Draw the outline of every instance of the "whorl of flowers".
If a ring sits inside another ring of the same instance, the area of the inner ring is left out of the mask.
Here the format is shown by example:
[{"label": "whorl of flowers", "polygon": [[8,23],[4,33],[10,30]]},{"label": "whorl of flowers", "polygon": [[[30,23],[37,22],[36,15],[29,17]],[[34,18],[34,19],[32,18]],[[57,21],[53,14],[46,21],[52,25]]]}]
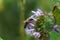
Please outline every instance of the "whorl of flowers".
[{"label": "whorl of flowers", "polygon": [[[45,13],[43,14],[43,11],[41,9],[37,9],[37,11],[32,11],[33,15],[30,16],[28,19],[24,21],[24,24],[26,24],[25,32],[26,32],[26,34],[28,34],[35,37],[35,38],[40,38],[40,36],[43,36],[41,35],[40,31],[43,28],[47,31],[45,33],[50,31],[53,30],[58,32],[58,25],[54,25],[55,21],[52,13],[47,13],[46,11]],[[36,24],[34,24],[34,23],[37,23],[38,25],[37,25],[37,28],[36,29],[34,28],[36,26]],[[39,21],[38,24],[37,21]],[[39,20],[37,18],[39,18]],[[51,29],[53,27],[53,29]],[[35,22],[33,23],[33,22]],[[42,16],[43,15],[43,16]],[[27,23],[27,24],[26,23]],[[53,25],[54,25],[54,26]],[[36,30],[37,30],[37,31]]]},{"label": "whorl of flowers", "polygon": [[31,15],[28,19],[24,21],[24,23],[31,19],[32,19],[34,20],[32,22],[30,21],[25,29],[25,32],[30,35],[33,36],[35,36],[35,38],[39,38],[41,36],[40,32],[36,32],[34,28],[35,26],[35,24],[31,23],[34,21],[37,21],[37,17],[41,16],[42,14],[43,16],[43,11],[39,9],[36,10],[38,11],[32,11],[33,15]]}]

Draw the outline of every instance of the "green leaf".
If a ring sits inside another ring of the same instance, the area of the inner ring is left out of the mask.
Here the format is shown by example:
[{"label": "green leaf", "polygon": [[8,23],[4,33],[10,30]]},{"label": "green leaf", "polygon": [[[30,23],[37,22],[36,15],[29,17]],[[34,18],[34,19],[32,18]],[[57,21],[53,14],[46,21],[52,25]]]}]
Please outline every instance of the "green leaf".
[{"label": "green leaf", "polygon": [[50,40],[59,40],[59,36],[57,32],[52,32],[48,33],[50,34]]},{"label": "green leaf", "polygon": [[60,25],[60,9],[57,7],[53,13],[55,17],[56,24]]}]

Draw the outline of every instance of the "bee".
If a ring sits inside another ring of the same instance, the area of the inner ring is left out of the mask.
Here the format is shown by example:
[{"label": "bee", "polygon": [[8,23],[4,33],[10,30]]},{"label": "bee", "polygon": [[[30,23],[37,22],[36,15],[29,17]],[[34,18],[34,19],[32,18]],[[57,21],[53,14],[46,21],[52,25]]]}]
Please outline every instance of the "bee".
[{"label": "bee", "polygon": [[25,21],[24,28],[26,28],[29,23],[32,23],[33,19],[29,19],[26,23]]}]

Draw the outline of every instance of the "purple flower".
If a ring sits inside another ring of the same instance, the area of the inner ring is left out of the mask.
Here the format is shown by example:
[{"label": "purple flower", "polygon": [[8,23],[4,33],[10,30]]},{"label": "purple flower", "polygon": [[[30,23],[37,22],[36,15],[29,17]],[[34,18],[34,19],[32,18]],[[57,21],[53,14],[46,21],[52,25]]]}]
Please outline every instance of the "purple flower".
[{"label": "purple flower", "polygon": [[52,30],[58,32],[59,30],[58,25],[54,25]]},{"label": "purple flower", "polygon": [[33,29],[35,25],[31,23],[30,22],[27,26],[28,29]]},{"label": "purple flower", "polygon": [[26,31],[25,29],[26,33],[32,36],[32,35],[35,31],[35,29],[26,29]]},{"label": "purple flower", "polygon": [[41,9],[37,9],[37,12],[38,14],[42,14],[43,12]]},{"label": "purple flower", "polygon": [[54,28],[57,28],[58,26],[59,25],[54,25]]},{"label": "purple flower", "polygon": [[40,9],[37,9],[36,13],[35,11],[33,11],[31,12],[35,14],[33,15],[39,16],[44,15],[42,13],[44,12]]},{"label": "purple flower", "polygon": [[42,35],[38,32],[34,32],[33,35],[34,36],[36,37],[34,38],[38,38]]}]

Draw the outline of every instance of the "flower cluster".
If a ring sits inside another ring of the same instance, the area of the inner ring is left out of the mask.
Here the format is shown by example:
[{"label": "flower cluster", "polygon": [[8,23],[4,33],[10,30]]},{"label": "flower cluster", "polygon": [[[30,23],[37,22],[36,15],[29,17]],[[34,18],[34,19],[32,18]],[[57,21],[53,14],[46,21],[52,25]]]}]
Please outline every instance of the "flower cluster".
[{"label": "flower cluster", "polygon": [[[54,25],[55,24],[55,20],[53,14],[50,12],[50,13],[48,13],[46,12],[43,14],[43,11],[41,9],[37,9],[37,11],[32,11],[33,14],[34,14],[29,17],[28,19],[24,21],[24,24],[25,24],[25,31],[28,34],[35,37],[35,38],[40,38],[43,35],[44,36],[45,35],[46,36],[46,33],[48,35],[48,32],[50,32],[51,31],[51,27],[53,31],[59,32],[58,25]],[[37,18],[39,18],[38,20]],[[35,27],[37,28],[35,29]],[[35,24],[34,24],[35,23]],[[37,24],[36,23],[37,23]],[[53,25],[54,25],[54,26]],[[37,27],[36,26],[37,26]],[[52,27],[53,27],[53,28]]]},{"label": "flower cluster", "polygon": [[[41,36],[40,32],[36,32],[34,28],[35,26],[36,25],[31,22],[36,21],[37,21],[37,17],[40,17],[42,14],[43,16],[43,14],[42,10],[38,9],[36,10],[38,11],[32,11],[32,13],[34,13],[32,16],[27,19],[27,21],[24,21],[25,23],[28,22],[27,26],[26,24],[25,32],[30,35],[33,36],[35,36],[35,38],[39,38]],[[31,21],[31,19],[32,19],[32,20]]]}]

